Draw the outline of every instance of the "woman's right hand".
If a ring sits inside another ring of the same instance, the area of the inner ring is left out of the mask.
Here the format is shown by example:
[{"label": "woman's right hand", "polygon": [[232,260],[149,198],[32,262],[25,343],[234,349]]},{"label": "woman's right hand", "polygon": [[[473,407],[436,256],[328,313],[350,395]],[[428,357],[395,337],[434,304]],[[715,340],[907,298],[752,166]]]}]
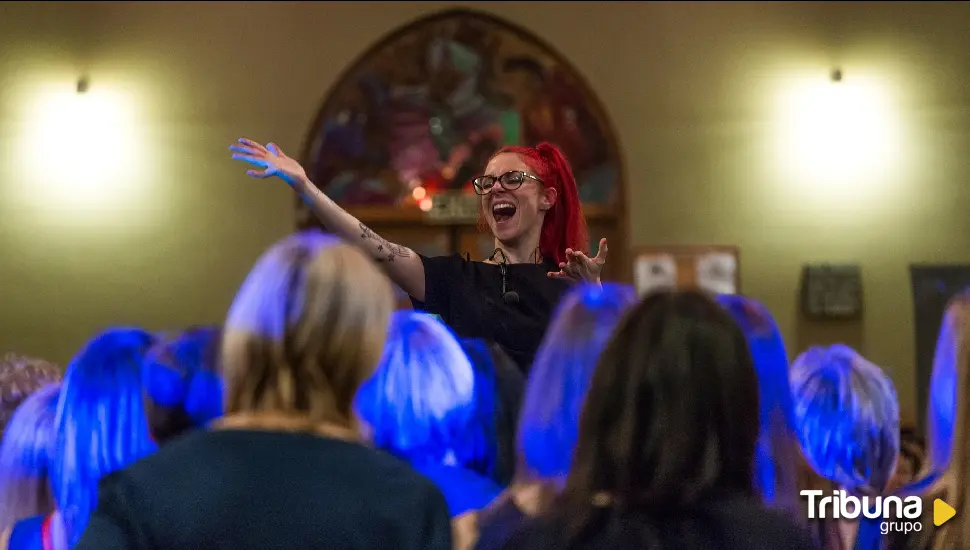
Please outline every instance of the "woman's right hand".
[{"label": "woman's right hand", "polygon": [[231,145],[229,149],[233,152],[232,159],[241,160],[255,166],[262,168],[262,170],[247,170],[247,176],[263,179],[276,176],[282,179],[292,186],[299,184],[307,179],[305,171],[299,162],[289,157],[274,143],[270,143],[266,146],[245,138],[240,138],[236,144]]}]

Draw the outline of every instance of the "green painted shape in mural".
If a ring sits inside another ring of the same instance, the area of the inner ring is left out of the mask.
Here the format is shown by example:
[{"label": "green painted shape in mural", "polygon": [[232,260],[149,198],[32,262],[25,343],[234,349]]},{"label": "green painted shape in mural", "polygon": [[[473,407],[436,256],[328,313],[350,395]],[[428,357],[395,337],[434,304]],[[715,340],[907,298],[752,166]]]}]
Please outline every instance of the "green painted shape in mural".
[{"label": "green painted shape in mural", "polygon": [[503,129],[504,141],[505,145],[521,145],[521,117],[519,112],[514,110],[503,110],[500,114],[500,118],[499,123]]},{"label": "green painted shape in mural", "polygon": [[449,42],[448,47],[451,61],[457,70],[465,74],[472,74],[477,71],[481,61],[479,55],[473,50],[455,42]]}]

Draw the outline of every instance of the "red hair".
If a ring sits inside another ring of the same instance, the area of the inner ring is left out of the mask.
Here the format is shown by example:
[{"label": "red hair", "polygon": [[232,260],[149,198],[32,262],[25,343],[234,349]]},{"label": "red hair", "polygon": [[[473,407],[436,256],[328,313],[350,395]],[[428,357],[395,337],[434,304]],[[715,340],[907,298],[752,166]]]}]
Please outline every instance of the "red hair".
[{"label": "red hair", "polygon": [[588,230],[578,192],[578,187],[570,165],[562,151],[556,146],[547,142],[543,142],[534,147],[504,146],[491,158],[504,153],[513,153],[522,157],[524,161],[544,183],[545,187],[551,187],[557,190],[557,199],[545,215],[540,235],[539,252],[545,260],[555,260],[556,264],[566,261],[565,249],[585,250],[589,243]]}]

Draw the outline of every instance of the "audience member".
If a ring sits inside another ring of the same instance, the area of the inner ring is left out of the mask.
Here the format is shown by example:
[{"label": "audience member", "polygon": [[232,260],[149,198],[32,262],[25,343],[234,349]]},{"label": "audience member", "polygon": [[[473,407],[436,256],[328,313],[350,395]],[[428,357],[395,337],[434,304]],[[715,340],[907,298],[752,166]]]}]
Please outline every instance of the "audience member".
[{"label": "audience member", "polygon": [[[32,517],[49,515],[56,508],[50,489],[49,477],[51,452],[54,441],[54,422],[59,393],[59,384],[53,384],[35,391],[19,406],[8,425],[5,437],[0,442],[0,533],[8,532],[18,521]],[[0,549],[7,549],[6,545],[0,542]]]},{"label": "audience member", "polygon": [[[888,548],[910,550],[961,550],[970,547],[970,516],[962,512],[970,506],[966,485],[970,480],[970,440],[966,436],[970,423],[970,289],[953,298],[946,308],[938,337],[930,383],[930,389],[927,412],[927,458],[915,481],[895,491],[898,496],[917,495],[923,500],[923,513],[920,530],[906,534],[893,533]],[[934,502],[939,498],[957,511],[956,516],[939,527],[934,526]]]},{"label": "audience member", "polygon": [[363,252],[326,234],[307,232],[288,237],[270,248],[258,261],[240,288],[225,321],[221,359],[226,385],[226,416],[208,430],[185,435],[136,465],[103,479],[99,506],[77,550],[102,550],[112,548],[231,548],[235,550],[276,548],[451,549],[451,534],[448,506],[437,488],[402,461],[364,446],[352,403],[362,383],[372,376],[382,355],[392,304],[391,284]]},{"label": "audience member", "polygon": [[61,369],[53,364],[41,359],[21,356],[13,353],[7,353],[0,361],[0,440],[2,440],[5,427],[19,405],[23,401],[33,392],[47,385],[60,382],[62,375]]},{"label": "audience member", "polygon": [[172,337],[163,340],[151,348],[145,360],[142,371],[145,390],[145,405],[151,436],[156,443],[163,444],[192,430],[204,427],[223,414],[223,388],[218,361],[222,330],[217,327],[192,327]]},{"label": "audience member", "polygon": [[487,430],[492,410],[482,411],[475,402],[476,378],[472,365],[452,333],[441,321],[426,313],[403,310],[393,313],[383,359],[375,375],[362,386],[357,398],[357,407],[375,445],[411,463],[414,468],[436,483],[446,498],[453,517],[485,506],[501,492],[501,487],[484,475],[494,466],[486,461],[494,456],[489,441],[493,439]]},{"label": "audience member", "polygon": [[[896,391],[892,382],[879,367],[867,361],[855,351],[845,345],[835,345],[827,348],[815,347],[801,354],[792,365],[791,385],[795,403],[796,423],[802,450],[807,463],[823,482],[820,486],[805,488],[825,491],[824,495],[831,495],[833,490],[841,490],[852,496],[873,498],[884,495],[894,471],[899,451],[899,409]],[[819,516],[812,524],[818,528],[818,535],[823,548],[834,550],[878,549],[881,545],[880,519],[872,520],[862,517],[855,521],[847,519],[823,519]]]},{"label": "audience member", "polygon": [[760,427],[755,459],[755,483],[765,502],[772,507],[785,511],[801,521],[805,518],[799,491],[799,478],[797,466],[799,462],[800,448],[793,417],[792,398],[790,389],[788,356],[782,336],[770,311],[762,304],[750,298],[737,295],[720,295],[717,300],[731,315],[745,334],[754,362],[759,381]]},{"label": "audience member", "polygon": [[489,423],[484,429],[489,435],[489,446],[482,463],[472,468],[480,471],[485,468],[485,473],[503,488],[511,484],[515,466],[515,435],[525,384],[524,376],[516,364],[498,343],[489,344],[480,339],[463,339],[459,342],[475,370],[476,382],[475,400],[478,411],[476,418]]},{"label": "audience member", "polygon": [[601,352],[624,314],[637,301],[633,287],[612,283],[574,287],[562,300],[540,347],[528,378],[519,424],[517,440],[518,463],[514,483],[499,499],[480,514],[478,521],[480,535],[477,548],[499,548],[525,518],[543,512],[562,488],[570,467],[577,440],[577,426],[590,380]]},{"label": "audience member", "polygon": [[764,507],[755,485],[753,465],[759,430],[757,374],[743,332],[720,306],[703,294],[692,292],[665,292],[648,296],[624,318],[597,363],[579,425],[579,438],[565,487],[555,504],[516,533],[504,548],[639,548],[802,549],[815,548],[811,538],[791,517]]}]

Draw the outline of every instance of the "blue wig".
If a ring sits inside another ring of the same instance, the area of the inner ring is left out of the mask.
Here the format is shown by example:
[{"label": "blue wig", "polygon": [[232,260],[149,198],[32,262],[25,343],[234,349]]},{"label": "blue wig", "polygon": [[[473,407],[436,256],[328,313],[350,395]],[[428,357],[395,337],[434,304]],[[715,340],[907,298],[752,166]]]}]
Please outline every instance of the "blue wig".
[{"label": "blue wig", "polygon": [[879,367],[867,361],[852,349],[843,345],[835,345],[828,348],[811,348],[799,356],[793,364],[791,377],[801,446],[806,459],[818,474],[847,490],[879,494],[885,489],[893,473],[899,452],[899,409],[896,391],[892,382]]},{"label": "blue wig", "polygon": [[60,386],[53,384],[37,390],[24,400],[15,412],[0,443],[0,533],[11,527],[19,520],[38,515],[45,515],[53,511],[54,506],[49,487],[49,475],[51,452],[54,439],[54,422]]},{"label": "blue wig", "polygon": [[151,453],[155,447],[149,436],[142,394],[141,369],[144,356],[153,342],[153,335],[140,329],[118,328],[105,331],[88,342],[70,362],[63,382],[55,419],[55,442],[51,468],[51,487],[66,527],[69,547],[76,545],[96,505],[98,482],[103,476],[124,468]]},{"label": "blue wig", "polygon": [[788,356],[782,336],[772,315],[763,304],[745,296],[724,294],[717,297],[718,302],[728,311],[744,332],[757,372],[759,384],[760,422],[759,439],[756,449],[755,478],[756,486],[767,504],[795,513],[801,513],[798,492],[798,471],[795,464],[799,451],[794,419],[792,397],[790,385]]},{"label": "blue wig", "polygon": [[967,300],[966,296],[957,296],[946,309],[938,335],[930,380],[927,416],[928,452],[927,473],[938,473],[947,470],[951,462],[956,425],[958,376],[957,361],[959,338],[963,323],[962,316],[958,314],[958,306],[966,307],[959,303]]},{"label": "blue wig", "polygon": [[149,410],[150,429],[158,442],[194,428],[201,428],[222,415],[224,390],[218,367],[218,360],[221,337],[220,329],[216,327],[193,327],[180,334],[174,339],[157,344],[151,348],[142,366],[143,381],[146,395],[150,402],[150,409],[157,407],[178,411],[183,414],[181,425],[174,425],[171,418],[168,422],[156,421]]},{"label": "blue wig", "polygon": [[561,301],[539,349],[529,375],[520,415],[517,446],[518,467],[525,469],[516,476],[536,480],[564,480],[569,470],[578,435],[578,424],[581,411],[592,376],[600,355],[621,318],[638,299],[632,286],[613,283],[598,285],[581,285],[573,288]]},{"label": "blue wig", "polygon": [[432,462],[465,466],[482,452],[475,446],[468,447],[467,433],[475,420],[475,377],[472,365],[453,334],[445,325],[429,314],[403,309],[392,314],[384,355],[374,376],[362,385],[356,398],[359,416],[370,426],[375,445],[413,463]]}]

